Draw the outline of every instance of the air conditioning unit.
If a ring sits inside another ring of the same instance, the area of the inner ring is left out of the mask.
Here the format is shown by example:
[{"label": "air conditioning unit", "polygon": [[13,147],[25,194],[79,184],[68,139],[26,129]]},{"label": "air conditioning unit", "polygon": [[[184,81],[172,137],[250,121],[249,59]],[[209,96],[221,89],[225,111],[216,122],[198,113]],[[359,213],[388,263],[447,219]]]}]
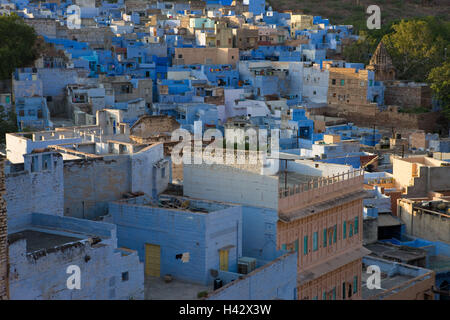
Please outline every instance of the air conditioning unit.
[{"label": "air conditioning unit", "polygon": [[247,274],[251,272],[256,269],[256,260],[255,258],[245,257],[240,257],[238,261],[238,273],[241,274]]}]

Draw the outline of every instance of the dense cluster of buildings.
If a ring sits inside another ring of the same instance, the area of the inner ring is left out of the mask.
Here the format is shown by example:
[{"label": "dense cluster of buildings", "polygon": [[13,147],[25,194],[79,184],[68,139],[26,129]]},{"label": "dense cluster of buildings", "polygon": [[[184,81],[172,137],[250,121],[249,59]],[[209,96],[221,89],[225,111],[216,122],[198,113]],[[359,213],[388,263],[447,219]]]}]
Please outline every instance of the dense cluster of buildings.
[{"label": "dense cluster of buildings", "polygon": [[[110,1],[88,0],[33,2],[26,0],[0,0],[0,14],[15,13],[32,26],[45,46],[32,67],[17,69],[0,90],[0,104],[16,113],[19,132],[6,134],[6,143],[0,165],[0,299],[266,299],[333,300],[382,299],[450,299],[450,140],[430,131],[430,120],[437,118],[429,88],[423,84],[395,80],[395,68],[382,42],[378,46],[368,66],[341,60],[343,47],[359,38],[352,34],[352,26],[333,25],[325,18],[290,12],[276,12],[262,0],[150,1]],[[367,283],[373,264],[381,269],[381,287],[375,289]],[[78,270],[80,286],[74,289],[68,283],[72,268]],[[419,106],[430,110],[423,116],[399,112]],[[180,136],[195,138],[179,149]],[[375,119],[386,119],[395,114],[393,122],[385,121],[383,128]],[[175,161],[174,154],[182,152],[184,162]],[[227,161],[219,161],[226,153]]]}]

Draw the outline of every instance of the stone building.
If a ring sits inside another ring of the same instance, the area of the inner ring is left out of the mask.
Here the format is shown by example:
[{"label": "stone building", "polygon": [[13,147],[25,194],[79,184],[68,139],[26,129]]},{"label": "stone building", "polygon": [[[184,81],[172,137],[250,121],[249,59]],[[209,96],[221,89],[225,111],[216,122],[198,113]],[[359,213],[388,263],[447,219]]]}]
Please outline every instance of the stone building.
[{"label": "stone building", "polygon": [[0,300],[8,299],[8,255],[7,232],[7,218],[6,203],[2,196],[5,192],[5,188],[4,165],[4,159],[0,156]]},{"label": "stone building", "polygon": [[396,76],[396,71],[391,58],[386,49],[382,41],[380,41],[370,61],[368,68],[370,70],[375,71],[375,80],[377,81],[394,80]]}]

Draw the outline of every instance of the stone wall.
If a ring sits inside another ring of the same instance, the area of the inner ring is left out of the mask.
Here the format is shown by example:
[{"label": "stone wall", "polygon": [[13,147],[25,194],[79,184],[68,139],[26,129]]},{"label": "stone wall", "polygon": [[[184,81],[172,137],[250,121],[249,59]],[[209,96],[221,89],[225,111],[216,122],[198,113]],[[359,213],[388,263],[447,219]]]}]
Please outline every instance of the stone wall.
[{"label": "stone wall", "polygon": [[423,107],[431,109],[432,103],[432,96],[430,87],[424,84],[416,83],[405,83],[396,81],[394,82],[385,82],[386,89],[385,90],[385,103],[388,105],[397,105],[406,108]]},{"label": "stone wall", "polygon": [[8,258],[7,235],[7,224],[6,203],[2,196],[5,192],[5,188],[4,165],[4,159],[0,156],[0,300],[7,299],[8,297]]},{"label": "stone wall", "polygon": [[438,123],[441,114],[437,112],[417,113],[419,114],[398,112],[398,106],[389,106],[387,110],[381,111],[379,109],[375,104],[363,105],[333,105],[314,113],[335,117],[341,117],[359,126],[372,126],[374,125],[386,127],[394,127],[400,129],[416,129],[423,130],[427,132],[433,132],[440,129],[441,127]]}]

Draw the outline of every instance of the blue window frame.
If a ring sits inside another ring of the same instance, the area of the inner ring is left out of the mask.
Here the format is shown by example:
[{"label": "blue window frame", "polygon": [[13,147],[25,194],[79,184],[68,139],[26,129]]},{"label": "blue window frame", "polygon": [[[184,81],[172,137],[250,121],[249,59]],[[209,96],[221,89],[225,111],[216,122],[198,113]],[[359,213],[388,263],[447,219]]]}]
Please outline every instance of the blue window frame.
[{"label": "blue window frame", "polygon": [[336,243],[337,239],[337,223],[334,227],[334,231],[333,242]]},{"label": "blue window frame", "polygon": [[323,247],[325,248],[327,245],[327,231],[326,227],[323,231]]},{"label": "blue window frame", "polygon": [[354,230],[354,234],[358,234],[358,233],[359,217],[357,217],[359,216],[355,217]]},{"label": "blue window frame", "polygon": [[357,293],[358,289],[357,287],[358,285],[358,276],[354,276],[353,287],[353,293]]}]

